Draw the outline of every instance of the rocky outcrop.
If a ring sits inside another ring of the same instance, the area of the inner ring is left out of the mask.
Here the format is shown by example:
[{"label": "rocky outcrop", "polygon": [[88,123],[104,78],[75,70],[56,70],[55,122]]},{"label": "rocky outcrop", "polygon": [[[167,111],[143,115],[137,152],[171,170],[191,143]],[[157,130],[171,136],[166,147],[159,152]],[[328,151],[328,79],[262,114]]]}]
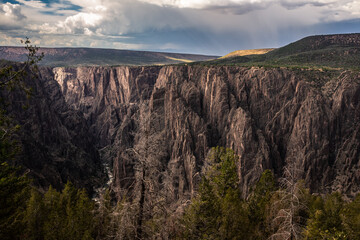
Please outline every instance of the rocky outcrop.
[{"label": "rocky outcrop", "polygon": [[17,134],[17,139],[21,147],[21,153],[16,160],[16,164],[23,166],[25,171],[33,178],[34,184],[44,189],[48,188],[51,185],[59,189],[69,180],[79,187],[84,187],[91,193],[94,187],[100,186],[106,178],[103,172],[100,159],[93,136],[89,132],[89,128],[83,114],[70,108],[66,102],[63,94],[58,83],[54,79],[54,75],[51,69],[46,68],[42,68],[38,75],[39,77],[35,79],[29,76],[24,79],[25,84],[32,89],[32,93],[29,98],[22,90],[5,91],[0,92],[2,99],[6,99],[4,103],[8,114],[21,127]]},{"label": "rocky outcrop", "polygon": [[[359,162],[359,140],[358,135],[359,119],[359,77],[349,72],[343,72],[330,81],[333,86],[330,94],[326,75],[320,77],[324,86],[308,78],[309,73],[299,73],[284,69],[274,69],[222,67],[211,68],[193,67],[168,67],[159,73],[159,83],[154,86],[165,89],[166,128],[169,132],[180,131],[170,136],[174,155],[170,158],[170,162],[178,157],[184,164],[185,176],[189,183],[193,182],[192,178],[202,165],[209,147],[220,145],[232,148],[240,156],[239,169],[241,184],[244,193],[248,192],[249,188],[265,169],[271,168],[279,178],[282,174],[283,166],[296,163],[302,172],[302,176],[312,191],[346,190],[341,187],[347,185],[346,193],[351,195],[359,191],[356,175],[360,173],[356,166]],[[190,150],[175,156],[184,145]],[[339,155],[351,155],[347,161]],[[188,186],[192,191],[192,183]],[[315,71],[312,75],[318,75]]]},{"label": "rocky outcrop", "polygon": [[135,161],[126,151],[137,144],[139,130],[140,106],[147,105],[152,113],[157,115],[159,125],[151,127],[165,132],[163,136],[166,146],[165,167],[161,171],[171,186],[173,196],[176,200],[194,193],[209,148],[219,145],[233,148],[240,158],[238,166],[242,190],[245,194],[265,169],[272,169],[278,177],[282,176],[283,167],[289,164],[295,164],[300,167],[301,174],[312,191],[328,191],[339,190],[352,195],[360,190],[359,179],[360,107],[359,102],[360,86],[358,73],[350,72],[324,72],[312,70],[302,70],[226,67],[177,66],[160,67],[66,68],[53,68],[55,80],[59,83],[66,102],[72,109],[83,113],[91,132],[97,140],[97,147],[102,148],[103,161],[112,162],[115,179],[113,185],[114,189],[129,188],[135,181]]},{"label": "rocky outcrop", "polygon": [[116,130],[123,120],[130,106],[150,97],[151,91],[156,80],[158,69],[157,67],[152,68],[138,67],[140,68],[118,67],[111,68],[109,67],[81,67],[77,68],[53,68],[54,78],[60,86],[67,105],[73,109],[82,113],[90,126],[90,131],[97,137],[97,146],[100,148],[107,146],[111,143]]},{"label": "rocky outcrop", "polygon": [[90,187],[100,183],[103,178],[101,163],[111,164],[114,178],[112,188],[120,195],[123,189],[131,190],[135,188],[139,177],[139,163],[141,146],[152,146],[152,152],[147,154],[146,159],[153,159],[150,165],[157,169],[151,172],[153,180],[158,173],[156,190],[166,186],[166,195],[175,202],[187,199],[195,192],[210,148],[219,145],[231,148],[239,155],[238,169],[242,191],[245,196],[265,169],[271,169],[278,178],[282,176],[284,167],[295,163],[310,190],[320,192],[341,191],[351,196],[360,191],[360,73],[350,71],[292,70],[284,68],[263,68],[184,66],[165,66],[161,67],[109,67],[41,68],[39,80],[35,81],[27,79],[27,83],[34,89],[34,95],[28,100],[29,110],[22,110],[23,103],[27,101],[25,94],[13,93],[5,97],[11,101],[7,111],[22,125],[21,137],[24,153],[20,163],[30,169],[38,184],[45,187],[50,183],[58,187],[68,179],[82,186]]}]

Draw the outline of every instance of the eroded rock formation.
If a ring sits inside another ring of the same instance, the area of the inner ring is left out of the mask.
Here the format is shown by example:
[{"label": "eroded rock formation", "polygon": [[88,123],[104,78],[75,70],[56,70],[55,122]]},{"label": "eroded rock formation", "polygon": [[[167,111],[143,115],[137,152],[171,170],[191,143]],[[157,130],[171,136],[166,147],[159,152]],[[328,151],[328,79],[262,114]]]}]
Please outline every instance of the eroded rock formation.
[{"label": "eroded rock formation", "polygon": [[54,79],[54,75],[52,69],[46,68],[42,68],[38,74],[40,78],[34,79],[28,75],[24,80],[25,84],[32,89],[32,93],[29,99],[24,91],[18,89],[11,91],[5,90],[0,92],[2,103],[12,120],[13,124],[18,124],[22,127],[16,133],[15,139],[21,148],[21,155],[17,157],[15,164],[25,166],[24,170],[34,179],[34,184],[44,189],[48,188],[50,184],[54,187],[60,188],[69,180],[79,187],[86,187],[90,193],[94,187],[100,186],[106,178],[103,172],[100,157],[95,146],[95,140],[89,132],[89,128],[85,119],[82,113],[71,108],[66,102],[58,83]]},{"label": "eroded rock formation", "polygon": [[[210,147],[219,145],[231,148],[239,155],[238,169],[242,191],[246,195],[255,181],[265,169],[272,169],[277,177],[281,177],[284,165],[296,163],[307,185],[312,191],[323,192],[339,190],[351,196],[360,191],[360,73],[348,71],[293,70],[284,68],[263,68],[180,66],[159,67],[90,67],[68,68],[41,68],[38,80],[25,80],[34,90],[33,96],[27,101],[25,94],[15,92],[3,97],[11,103],[7,107],[8,113],[22,125],[20,137],[24,151],[19,163],[30,169],[36,184],[45,187],[49,184],[59,186],[68,179],[80,186],[92,187],[104,182],[102,163],[111,164],[114,177],[112,187],[119,195],[122,189],[131,189],[136,187],[140,159],[128,150],[140,148],[147,141],[158,149],[159,159],[155,153],[151,153],[152,165],[159,169],[150,173],[159,173],[158,187],[167,186],[166,195],[175,202],[182,199],[188,199],[195,191]],[[30,109],[24,110],[23,106],[26,101]],[[143,129],[147,118],[148,130]],[[146,119],[145,113],[150,114]]]},{"label": "eroded rock formation", "polygon": [[314,191],[326,191],[339,190],[351,195],[360,190],[359,178],[360,126],[360,77],[358,73],[347,71],[330,73],[312,70],[302,70],[226,67],[177,66],[163,67],[111,67],[54,68],[52,77],[58,82],[67,107],[82,114],[96,143],[97,148],[102,149],[103,161],[112,162],[115,179],[113,185],[114,189],[129,188],[134,180],[134,167],[136,163],[125,150],[137,145],[139,109],[141,105],[147,105],[153,113],[157,113],[160,125],[154,128],[165,130],[164,138],[166,143],[165,149],[167,154],[162,171],[172,186],[172,196],[176,199],[193,194],[209,148],[220,145],[232,148],[240,156],[239,169],[241,186],[245,195],[264,170],[270,168],[278,177],[282,175],[283,166],[297,161],[307,185]]}]

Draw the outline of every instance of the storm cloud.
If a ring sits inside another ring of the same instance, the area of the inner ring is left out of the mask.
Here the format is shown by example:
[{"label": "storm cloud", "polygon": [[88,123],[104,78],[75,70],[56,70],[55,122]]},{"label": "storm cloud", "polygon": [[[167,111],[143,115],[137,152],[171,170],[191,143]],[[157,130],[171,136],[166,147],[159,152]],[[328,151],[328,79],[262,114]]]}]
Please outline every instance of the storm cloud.
[{"label": "storm cloud", "polygon": [[21,37],[28,36],[39,46],[73,46],[151,50],[211,54],[222,55],[234,50],[253,48],[278,47],[287,43],[308,35],[332,33],[359,32],[360,28],[357,23],[360,18],[360,1],[342,0],[338,1],[328,0],[192,0],[89,0],[49,1],[13,0],[0,3],[0,45],[17,45]]}]

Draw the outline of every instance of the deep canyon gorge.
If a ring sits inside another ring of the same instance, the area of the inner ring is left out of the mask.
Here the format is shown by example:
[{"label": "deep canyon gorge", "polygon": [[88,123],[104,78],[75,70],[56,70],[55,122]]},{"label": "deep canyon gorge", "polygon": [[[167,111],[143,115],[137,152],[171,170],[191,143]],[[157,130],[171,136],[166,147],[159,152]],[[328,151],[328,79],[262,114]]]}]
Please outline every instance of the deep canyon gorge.
[{"label": "deep canyon gorge", "polygon": [[[173,202],[190,198],[195,191],[210,147],[223,146],[233,149],[239,156],[238,170],[242,192],[246,194],[265,169],[271,169],[277,178],[282,176],[284,166],[295,163],[301,170],[301,176],[311,191],[324,193],[338,190],[353,197],[360,189],[360,152],[360,77],[358,72],[348,71],[328,71],[300,69],[218,66],[214,67],[194,66],[152,66],[146,67],[101,67],[53,68],[41,67],[38,79],[26,81],[33,89],[33,95],[28,101],[23,93],[11,93],[8,97],[13,104],[8,106],[8,111],[22,126],[20,139],[24,146],[21,164],[30,170],[36,184],[45,188],[50,184],[59,187],[69,179],[78,185],[90,189],[101,186],[107,181],[103,163],[109,164],[114,177],[110,186],[119,197],[123,189],[131,189],[136,183],[138,158],[144,155],[135,156],[129,149],[138,149],[143,144],[154,145],[151,154],[159,179],[159,188],[167,184]],[[29,109],[22,109],[25,101]]]}]

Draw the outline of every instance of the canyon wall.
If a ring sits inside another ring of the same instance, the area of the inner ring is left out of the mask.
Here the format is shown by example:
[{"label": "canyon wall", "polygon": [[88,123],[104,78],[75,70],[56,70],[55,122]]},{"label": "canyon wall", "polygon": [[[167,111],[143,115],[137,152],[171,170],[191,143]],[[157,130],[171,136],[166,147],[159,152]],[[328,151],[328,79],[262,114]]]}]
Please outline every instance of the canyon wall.
[{"label": "canyon wall", "polygon": [[[22,170],[28,174],[33,179],[33,183],[41,189],[45,190],[51,185],[59,190],[69,180],[79,187],[84,187],[91,193],[93,188],[101,186],[106,179],[99,154],[95,146],[95,138],[91,135],[86,120],[81,112],[72,109],[66,102],[58,83],[54,79],[54,75],[52,69],[46,68],[41,68],[37,78],[33,78],[31,74],[27,74],[23,81],[31,90],[30,96],[26,95],[24,90],[16,88],[10,91],[7,89],[0,92],[1,103],[10,117],[12,127],[19,123],[20,129],[14,134],[14,139],[20,150],[20,154],[14,159],[14,164],[22,166]],[[14,65],[16,70],[18,65]]]},{"label": "canyon wall", "polygon": [[[48,71],[53,73],[41,74],[45,85],[55,85],[54,81],[58,83],[57,89],[49,98],[50,102],[56,95],[64,99],[63,108],[68,108],[80,115],[89,138],[94,138],[94,145],[100,152],[102,161],[111,164],[114,177],[112,187],[116,192],[134,187],[137,176],[136,171],[138,158],[128,150],[135,149],[145,141],[157,147],[160,161],[158,171],[162,177],[161,184],[169,186],[172,199],[185,199],[195,192],[210,147],[219,145],[231,148],[239,155],[238,169],[240,178],[240,185],[245,195],[265,169],[272,169],[277,177],[281,177],[285,166],[292,164],[298,168],[308,187],[313,191],[328,192],[336,189],[352,196],[360,190],[360,145],[360,75],[356,72],[347,71],[293,70],[282,68],[264,69],[260,68],[184,66],[165,66],[163,67],[101,67],[55,68]],[[143,130],[141,119],[147,119],[148,132]],[[74,130],[72,125],[66,129]]]}]

